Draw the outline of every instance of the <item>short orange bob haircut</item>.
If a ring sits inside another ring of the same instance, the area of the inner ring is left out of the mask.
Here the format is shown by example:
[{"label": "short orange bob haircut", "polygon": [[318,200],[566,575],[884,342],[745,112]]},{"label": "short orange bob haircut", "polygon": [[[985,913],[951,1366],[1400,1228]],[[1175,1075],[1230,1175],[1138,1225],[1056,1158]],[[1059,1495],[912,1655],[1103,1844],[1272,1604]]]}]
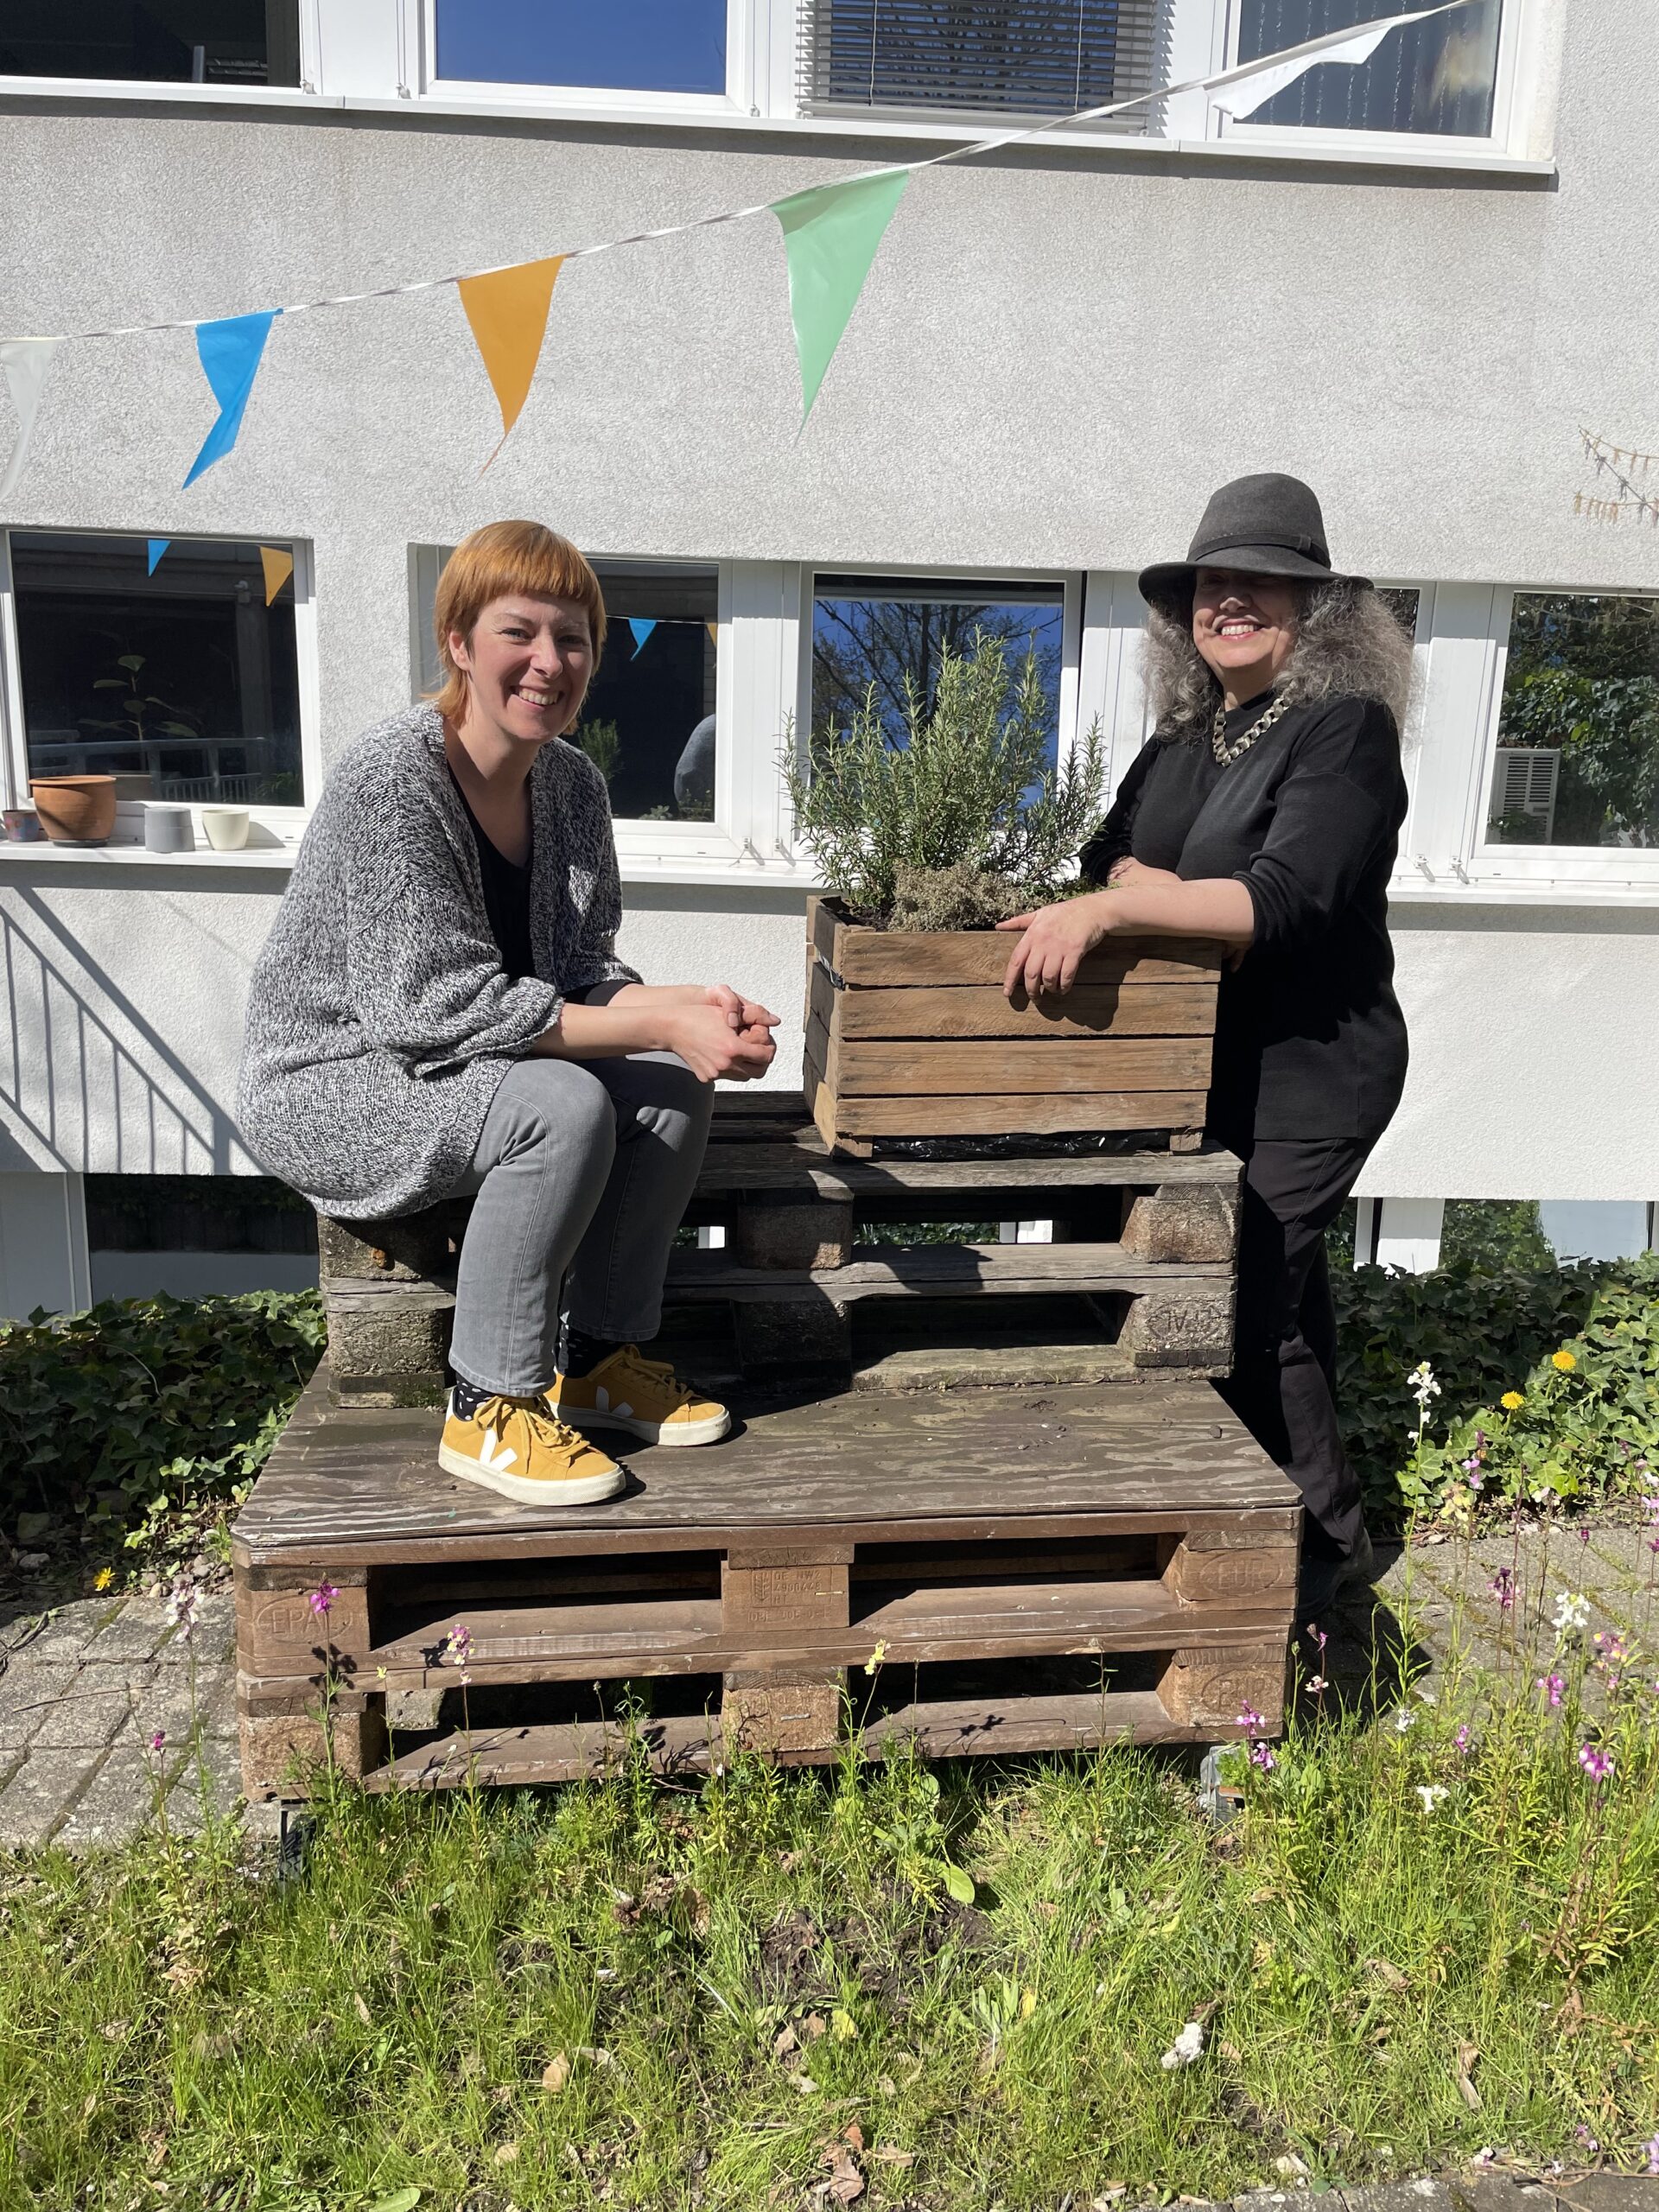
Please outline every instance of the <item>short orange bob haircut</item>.
[{"label": "short orange bob haircut", "polygon": [[452,632],[469,639],[483,609],[497,599],[516,594],[574,601],[587,613],[596,670],[606,637],[607,618],[600,582],[588,560],[570,541],[543,525],[529,520],[498,522],[471,532],[454,550],[441,575],[435,594],[434,620],[437,653],[445,681],[435,698],[440,713],[454,722],[466,712],[469,680],[453,661],[448,643]]}]

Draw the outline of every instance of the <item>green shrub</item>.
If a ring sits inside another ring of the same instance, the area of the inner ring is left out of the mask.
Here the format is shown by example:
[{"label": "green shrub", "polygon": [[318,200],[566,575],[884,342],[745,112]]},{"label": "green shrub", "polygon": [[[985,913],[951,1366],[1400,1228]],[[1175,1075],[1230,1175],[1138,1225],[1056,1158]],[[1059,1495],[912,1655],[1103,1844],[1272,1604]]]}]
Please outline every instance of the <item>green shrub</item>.
[{"label": "green shrub", "polygon": [[0,1521],[26,1510],[110,1529],[143,1522],[162,1495],[175,1506],[227,1496],[257,1472],[319,1356],[326,1337],[322,1306],[316,1294],[262,1294],[226,1298],[108,1301],[65,1320],[0,1326]]},{"label": "green shrub", "polygon": [[[1332,1274],[1338,1321],[1338,1398],[1345,1439],[1372,1507],[1383,1520],[1443,1509],[1448,1487],[1458,1492],[1457,1518],[1484,1504],[1641,1495],[1646,1457],[1659,1462],[1659,1256],[1541,1269],[1456,1263],[1420,1276],[1370,1267]],[[1425,1361],[1437,1385],[1419,1449],[1418,1410],[1408,1377]],[[1552,1356],[1565,1350],[1575,1362],[1568,1371],[1552,1365]],[[1504,1393],[1520,1393],[1524,1407],[1504,1409]],[[1481,1465],[1465,1471],[1460,1463],[1479,1449]],[[1469,1487],[1468,1472],[1482,1476],[1478,1491]]]},{"label": "green shrub", "polygon": [[[861,920],[885,923],[893,913],[900,871],[956,871],[955,893],[976,877],[992,875],[1019,894],[1007,911],[1054,899],[1076,881],[1071,866],[1104,810],[1107,760],[1099,727],[1092,728],[1058,772],[1047,765],[1055,734],[1034,652],[1028,652],[1015,682],[1011,677],[1003,639],[981,634],[970,655],[943,651],[931,700],[924,699],[906,674],[905,731],[897,740],[888,728],[874,685],[844,730],[832,721],[813,734],[807,763],[787,753],[783,762],[801,841],[812,854],[827,884]],[[913,874],[908,879],[912,907],[919,887]],[[942,926],[913,919],[909,927]]]}]

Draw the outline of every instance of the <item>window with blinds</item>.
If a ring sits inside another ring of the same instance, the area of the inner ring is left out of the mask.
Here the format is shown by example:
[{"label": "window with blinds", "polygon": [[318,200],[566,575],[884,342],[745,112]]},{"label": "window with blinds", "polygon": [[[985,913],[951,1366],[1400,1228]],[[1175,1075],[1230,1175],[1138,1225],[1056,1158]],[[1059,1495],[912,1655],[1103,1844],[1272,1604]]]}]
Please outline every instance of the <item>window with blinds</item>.
[{"label": "window with blinds", "polygon": [[801,98],[807,111],[841,108],[948,111],[1027,116],[1063,116],[1151,90],[1159,80],[1160,0],[802,0]]}]

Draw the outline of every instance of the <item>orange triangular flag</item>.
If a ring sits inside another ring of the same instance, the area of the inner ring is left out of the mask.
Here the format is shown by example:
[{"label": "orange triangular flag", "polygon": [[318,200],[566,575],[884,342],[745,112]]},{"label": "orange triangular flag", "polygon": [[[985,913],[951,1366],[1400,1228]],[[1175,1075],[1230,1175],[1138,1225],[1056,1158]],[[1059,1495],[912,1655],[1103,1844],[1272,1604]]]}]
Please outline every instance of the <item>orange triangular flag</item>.
[{"label": "orange triangular flag", "polygon": [[553,289],[564,257],[560,255],[456,280],[464,309],[499,405],[503,423],[503,436],[483,466],[487,470],[517,421],[528,396],[543,343]]},{"label": "orange triangular flag", "polygon": [[270,607],[283,586],[294,574],[295,564],[291,554],[283,550],[262,546],[259,550],[265,585],[265,604]]}]

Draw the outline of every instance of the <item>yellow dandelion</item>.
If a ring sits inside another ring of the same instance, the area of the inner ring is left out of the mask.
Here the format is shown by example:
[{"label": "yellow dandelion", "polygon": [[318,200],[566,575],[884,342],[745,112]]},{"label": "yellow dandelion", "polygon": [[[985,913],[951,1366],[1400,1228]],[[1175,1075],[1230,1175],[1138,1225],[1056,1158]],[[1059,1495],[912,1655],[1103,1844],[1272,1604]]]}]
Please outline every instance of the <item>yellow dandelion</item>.
[{"label": "yellow dandelion", "polygon": [[114,1578],[112,1567],[106,1566],[99,1570],[94,1579],[94,1591],[101,1592],[110,1588]]},{"label": "yellow dandelion", "polygon": [[1503,1395],[1500,1402],[1503,1408],[1511,1412],[1520,1408],[1526,1403],[1523,1395],[1519,1391],[1511,1390]]},{"label": "yellow dandelion", "polygon": [[1565,1349],[1556,1351],[1551,1357],[1552,1363],[1560,1372],[1571,1372],[1576,1368],[1577,1363],[1575,1356]]}]

